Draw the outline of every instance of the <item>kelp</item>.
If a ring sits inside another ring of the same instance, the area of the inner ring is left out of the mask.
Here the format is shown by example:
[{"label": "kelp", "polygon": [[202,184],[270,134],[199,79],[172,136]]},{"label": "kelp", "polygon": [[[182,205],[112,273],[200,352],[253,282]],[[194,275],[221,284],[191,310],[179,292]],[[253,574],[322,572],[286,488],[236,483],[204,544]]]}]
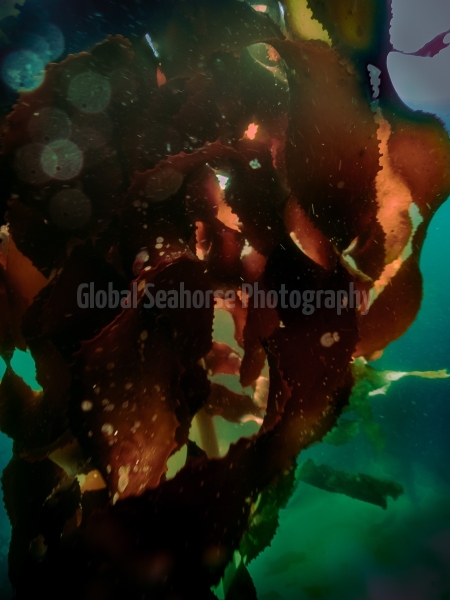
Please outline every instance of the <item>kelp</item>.
[{"label": "kelp", "polygon": [[450,377],[449,373],[444,369],[436,371],[417,371],[401,372],[386,370],[380,371],[371,366],[362,358],[356,358],[352,364],[352,370],[355,382],[348,404],[342,411],[342,417],[335,428],[328,433],[323,440],[326,443],[339,446],[349,443],[353,439],[361,432],[365,434],[378,454],[384,449],[385,441],[383,430],[379,423],[374,419],[373,408],[376,403],[376,396],[386,395],[391,385],[395,382],[405,377],[417,377],[427,379],[444,379]]},{"label": "kelp", "polygon": [[244,563],[248,564],[258,556],[262,550],[269,546],[278,528],[279,520],[279,511],[285,508],[296,487],[297,480],[296,476],[295,469],[291,468],[287,472],[281,473],[277,480],[262,493],[255,503],[250,517],[249,528],[242,540],[240,546],[240,554],[242,555]]},{"label": "kelp", "polygon": [[398,483],[383,480],[361,473],[355,474],[337,470],[327,465],[317,465],[310,459],[299,467],[298,476],[299,480],[324,490],[332,492],[344,494],[350,497],[379,506],[385,510],[387,507],[387,498],[390,497],[396,500],[403,492],[403,488]]},{"label": "kelp", "polygon": [[[305,35],[289,1],[285,22],[237,0],[173,2],[165,26],[156,30],[151,48],[144,36],[132,42],[117,34],[91,49],[48,66],[42,86],[21,95],[2,127],[2,169],[12,193],[6,216],[8,247],[2,250],[0,268],[0,353],[8,362],[15,348],[30,348],[43,392],[33,393],[9,367],[0,390],[0,427],[14,439],[14,457],[2,476],[5,501],[13,528],[9,572],[17,600],[27,599],[38,590],[48,598],[209,598],[238,550],[249,561],[269,544],[277,528],[278,514],[293,489],[292,475],[298,453],[330,432],[370,368],[361,376],[353,359],[376,356],[413,323],[421,302],[420,251],[430,219],[450,191],[448,138],[440,122],[429,116],[416,116],[399,102],[384,70],[379,104],[374,104],[366,70],[368,59],[386,56],[387,15],[372,1],[357,14],[346,16],[347,2],[309,2],[310,8],[329,35]],[[169,293],[182,284],[191,292],[230,290],[237,294],[235,306],[221,306],[231,314],[238,351],[212,338],[215,307],[145,307],[147,284]],[[348,304],[335,311],[322,304],[310,314],[290,305],[270,308],[244,298],[244,284],[256,284],[265,292],[285,286],[288,293],[354,290],[368,294],[363,305]],[[215,440],[214,419],[220,417],[234,424],[253,420],[262,425],[257,433],[232,443],[224,456],[191,440],[194,421],[205,439]],[[85,283],[104,294],[130,290],[129,303],[108,308],[82,308],[77,298],[78,285]],[[338,488],[383,506],[386,494],[399,490],[365,479],[374,492],[368,496],[352,475],[341,475]],[[235,568],[226,598],[255,593],[244,562]],[[187,445],[186,463],[169,476],[167,462]],[[240,377],[242,393],[213,378],[217,375]]]}]

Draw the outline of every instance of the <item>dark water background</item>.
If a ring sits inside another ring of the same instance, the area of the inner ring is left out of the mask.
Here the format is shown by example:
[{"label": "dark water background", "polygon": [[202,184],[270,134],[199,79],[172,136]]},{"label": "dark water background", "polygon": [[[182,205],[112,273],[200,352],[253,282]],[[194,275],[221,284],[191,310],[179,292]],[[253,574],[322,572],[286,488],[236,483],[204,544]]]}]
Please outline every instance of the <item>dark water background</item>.
[{"label": "dark water background", "polygon": [[[322,442],[301,455],[299,462],[309,457],[339,469],[362,472],[395,480],[404,487],[406,493],[395,502],[390,501],[387,511],[340,495],[326,493],[301,482],[280,519],[280,528],[271,546],[249,567],[261,600],[450,600],[450,379],[430,380],[407,377],[392,384],[387,394],[370,398],[375,420],[379,424],[385,439],[385,449],[378,454],[363,433],[348,444],[339,448]],[[386,350],[373,367],[398,371],[450,369],[450,202],[446,202],[436,214],[429,228],[421,259],[421,268],[424,278],[424,300],[417,320],[406,334]],[[50,21],[58,26],[64,37],[65,54],[86,49],[112,32],[129,36],[140,36],[153,26],[147,19],[151,4],[137,1],[115,4],[116,16],[106,20],[102,12],[110,3],[98,1],[27,0],[20,18],[8,25],[10,34],[17,35],[17,49],[25,41],[17,34],[21,29],[33,30]],[[450,132],[450,48],[431,59],[393,54],[389,64],[394,82],[401,96],[411,107],[436,113],[443,119]],[[436,35],[450,28],[450,2],[446,0],[395,0],[392,31],[395,48],[413,53]],[[0,509],[0,600],[6,600],[11,596],[6,574],[10,530],[2,503]],[[33,363],[26,355],[18,352],[16,369],[29,383],[33,382]],[[11,457],[11,441],[0,433],[0,471]],[[3,105],[12,104],[16,94],[2,82],[1,94]],[[165,19],[164,3],[154,0],[150,10],[159,7],[158,19]],[[2,47],[0,59],[6,57]]]}]

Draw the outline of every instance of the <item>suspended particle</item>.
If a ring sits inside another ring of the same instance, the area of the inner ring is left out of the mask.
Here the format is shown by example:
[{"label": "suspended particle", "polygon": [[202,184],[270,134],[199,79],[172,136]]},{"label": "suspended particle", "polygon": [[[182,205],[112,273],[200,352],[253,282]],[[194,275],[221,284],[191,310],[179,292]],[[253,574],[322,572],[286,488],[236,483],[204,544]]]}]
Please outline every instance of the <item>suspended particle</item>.
[{"label": "suspended particle", "polygon": [[102,433],[103,433],[108,436],[112,436],[114,432],[114,430],[113,426],[109,423],[106,423],[102,425],[101,429]]},{"label": "suspended particle", "polygon": [[261,165],[259,161],[255,158],[249,162],[250,167],[253,169],[257,169],[261,168]]},{"label": "suspended particle", "polygon": [[49,210],[50,217],[53,223],[58,227],[62,229],[79,229],[87,224],[91,216],[91,202],[80,190],[74,189],[66,189],[56,194],[50,201]]},{"label": "suspended particle", "polygon": [[320,339],[320,344],[324,347],[328,348],[334,345],[335,341],[332,334],[330,332],[326,332],[328,333],[323,334]]},{"label": "suspended particle", "polygon": [[336,343],[340,341],[340,337],[338,333],[338,332],[328,332],[324,334],[320,337],[320,342],[322,346],[328,348],[332,346]]}]

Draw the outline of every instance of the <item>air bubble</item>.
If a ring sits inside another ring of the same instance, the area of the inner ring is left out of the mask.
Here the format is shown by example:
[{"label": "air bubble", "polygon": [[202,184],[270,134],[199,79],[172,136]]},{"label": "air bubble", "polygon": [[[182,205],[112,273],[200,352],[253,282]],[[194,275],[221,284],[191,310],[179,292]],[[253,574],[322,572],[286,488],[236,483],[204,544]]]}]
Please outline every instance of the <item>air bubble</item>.
[{"label": "air bubble", "polygon": [[80,111],[87,113],[96,113],[105,109],[109,105],[111,94],[111,87],[107,79],[96,73],[88,71],[79,75],[72,80],[69,87],[68,96],[69,101],[73,103]]},{"label": "air bubble", "polygon": [[28,183],[38,185],[48,181],[49,177],[42,168],[41,159],[42,153],[45,148],[42,144],[32,143],[24,146],[19,149],[16,154],[14,164],[14,168],[19,178]]},{"label": "air bubble", "polygon": [[16,91],[28,91],[36,89],[43,81],[45,75],[44,70],[45,66],[45,62],[36,54],[27,50],[22,50],[11,53],[7,56],[2,67],[2,76],[5,83],[11,88]]},{"label": "air bubble", "polygon": [[60,29],[55,25],[51,23],[42,23],[37,25],[33,23],[33,29],[24,30],[22,34],[17,41],[18,45],[24,50],[30,51],[38,56],[46,63],[56,60],[63,53],[65,44],[63,35]]},{"label": "air bubble", "polygon": [[28,129],[31,137],[34,142],[46,145],[57,140],[64,140],[70,137],[72,128],[70,120],[65,112],[58,109],[48,107],[42,109],[31,117],[28,125]]},{"label": "air bubble", "polygon": [[159,202],[167,199],[176,193],[180,188],[184,179],[183,174],[173,168],[169,167],[168,168],[162,169],[154,176],[150,176],[147,182],[146,189],[146,195],[154,201]]},{"label": "air bubble", "polygon": [[81,170],[83,163],[83,155],[77,145],[68,140],[56,140],[45,147],[41,156],[41,164],[43,169],[49,176],[59,180],[68,180],[77,176]]},{"label": "air bubble", "polygon": [[20,40],[20,45],[22,49],[31,52],[35,54],[39,57],[46,63],[49,59],[50,51],[50,47],[47,41],[42,36],[35,32],[27,32]]},{"label": "air bubble", "polygon": [[60,57],[64,50],[65,46],[65,42],[63,34],[59,27],[52,23],[44,23],[39,26],[37,32],[40,36],[44,38],[48,45],[48,60],[53,61]]},{"label": "air bubble", "polygon": [[80,191],[76,189],[68,189],[60,192],[53,197],[50,202],[49,211],[52,222],[58,227],[64,229],[77,229],[82,227],[87,224],[91,216],[91,204],[89,199]]},{"label": "air bubble", "polygon": [[73,127],[72,140],[83,150],[96,149],[102,147],[110,140],[112,132],[112,125],[110,120],[107,115],[103,113],[97,114],[80,114],[73,122]]}]

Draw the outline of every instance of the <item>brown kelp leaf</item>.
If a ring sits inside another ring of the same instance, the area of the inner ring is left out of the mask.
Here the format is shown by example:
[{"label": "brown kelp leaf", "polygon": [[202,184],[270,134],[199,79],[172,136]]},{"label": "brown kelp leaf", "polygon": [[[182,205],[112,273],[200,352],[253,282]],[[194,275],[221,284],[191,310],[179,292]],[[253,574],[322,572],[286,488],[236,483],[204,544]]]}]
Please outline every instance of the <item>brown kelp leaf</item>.
[{"label": "brown kelp leaf", "polygon": [[327,269],[332,268],[337,263],[337,256],[332,245],[327,238],[315,225],[305,211],[299,204],[297,199],[291,195],[285,207],[284,216],[284,220],[287,232],[299,248],[308,256],[318,264]]},{"label": "brown kelp leaf", "polygon": [[292,107],[285,156],[288,178],[292,191],[311,220],[341,252],[376,219],[375,178],[379,168],[379,158],[376,126],[372,112],[359,81],[348,70],[336,52],[320,42],[305,42],[297,43],[276,41],[274,45],[288,65],[291,102]]},{"label": "brown kelp leaf", "polygon": [[[418,260],[429,220],[450,192],[448,169],[450,157],[448,138],[439,122],[432,117],[423,115],[415,123],[385,109],[389,122],[378,113],[379,133],[382,169],[377,175],[377,199],[379,204],[378,219],[385,233],[386,267],[375,283],[374,289],[377,296],[370,307],[369,314],[359,316],[361,340],[358,346],[357,355],[371,356],[383,350],[387,344],[401,336],[413,322],[419,309],[422,296],[422,286]],[[401,301],[402,311],[394,309]],[[422,184],[426,179],[427,185]]]},{"label": "brown kelp leaf", "polygon": [[[264,366],[266,358],[266,352],[263,345],[263,341],[268,338],[279,325],[280,319],[276,309],[261,305],[261,301],[256,307],[254,299],[250,298],[247,302],[248,308],[247,316],[243,333],[244,341],[243,345],[244,351],[240,372],[240,382],[243,387],[250,385],[259,377]],[[258,291],[265,295],[269,290],[260,282],[258,285]]]},{"label": "brown kelp leaf", "polygon": [[145,37],[133,40],[132,49],[133,54],[131,62],[118,68],[111,74],[110,79],[115,93],[121,101],[120,112],[117,111],[114,130],[114,142],[120,150],[120,160],[128,181],[136,170],[144,170],[153,166],[167,153],[167,143],[175,141],[171,135],[168,126],[172,115],[178,108],[182,95],[168,86],[159,89],[157,81],[157,61]]},{"label": "brown kelp leaf", "polygon": [[55,267],[63,262],[66,257],[66,236],[62,230],[55,229],[44,216],[31,206],[27,206],[15,199],[10,205],[7,215],[7,219],[11,236],[20,252],[30,259],[33,265],[40,270],[44,277],[48,278]]},{"label": "brown kelp leaf", "polygon": [[308,4],[308,0],[285,0],[285,17],[286,27],[289,35],[289,39],[302,40],[322,40],[331,46],[331,40],[323,25],[315,18]]},{"label": "brown kelp leaf", "polygon": [[[139,564],[141,556],[158,556],[165,547],[170,562],[169,577],[170,585],[180,590],[193,589],[199,580],[210,585],[218,582],[220,575],[231,556],[245,527],[250,507],[243,499],[254,496],[255,480],[262,474],[255,463],[256,455],[245,464],[242,460],[243,444],[239,442],[239,449],[232,446],[231,454],[222,460],[209,461],[199,458],[189,461],[187,466],[173,479],[164,483],[157,489],[138,498],[128,498],[117,503],[113,509],[112,518],[120,523],[126,521],[132,537],[137,529],[137,517],[141,522],[139,527],[144,544],[139,547],[134,546],[130,548],[127,562],[121,562],[120,567],[126,571],[133,565]],[[253,464],[254,472],[248,471],[249,463]],[[241,482],[237,491],[235,482],[238,478]],[[152,536],[146,535],[151,530]]]},{"label": "brown kelp leaf", "polygon": [[225,386],[217,383],[211,383],[211,392],[204,408],[208,414],[221,417],[230,422],[241,423],[245,417],[250,415],[262,419],[263,413],[260,407],[256,405],[250,396],[246,394],[240,394],[232,391]]},{"label": "brown kelp leaf", "polygon": [[173,125],[180,135],[181,139],[185,140],[185,147],[192,149],[203,145],[207,142],[213,142],[222,137],[232,129],[226,119],[222,118],[223,111],[219,108],[216,87],[212,78],[202,74],[190,79],[189,84],[196,82],[195,86],[188,85],[187,91],[190,92],[187,100],[181,107],[179,111],[173,118]]},{"label": "brown kelp leaf", "polygon": [[289,384],[283,377],[279,367],[279,357],[269,352],[267,358],[269,369],[269,386],[266,404],[266,412],[263,423],[261,427],[261,432],[271,431],[280,420],[283,415],[286,402],[292,397],[292,390]]},{"label": "brown kelp leaf", "polygon": [[[274,163],[278,162],[277,149],[285,143],[289,108],[289,88],[286,75],[286,67],[281,57],[268,39],[268,43],[250,45],[240,58],[240,76],[242,81],[240,89],[242,108],[242,118],[247,118],[244,132],[240,137],[246,139],[254,139],[265,144],[272,152]],[[252,124],[257,126],[256,132]]]},{"label": "brown kelp leaf", "polygon": [[[28,307],[40,291],[44,288],[47,283],[46,278],[32,265],[31,261],[18,250],[12,238],[6,230],[0,232],[2,258],[3,256],[5,261],[4,267],[7,285],[12,295],[12,301],[20,305],[21,312],[18,314],[23,314],[24,309]],[[4,255],[2,251],[5,251]]]},{"label": "brown kelp leaf", "polygon": [[181,76],[185,77],[193,74],[204,68],[208,59],[217,51],[237,52],[249,45],[275,37],[282,37],[280,30],[268,16],[255,11],[246,3],[235,0],[226,0],[217,5],[205,0],[194,0],[188,3],[183,1],[178,2],[175,9],[174,17],[170,22],[164,36],[160,41],[162,70],[169,77]]},{"label": "brown kelp leaf", "polygon": [[[170,324],[174,342],[180,361],[185,368],[194,365],[211,350],[214,303],[211,291],[212,286],[209,274],[202,262],[185,256],[181,256],[168,265],[161,265],[159,269],[146,271],[143,279],[150,287],[149,294],[155,299],[145,298],[150,306],[153,302]],[[158,291],[164,291],[167,295],[167,304],[158,306]]]},{"label": "brown kelp leaf", "polygon": [[248,304],[244,306],[238,295],[234,306],[228,307],[225,305],[221,308],[229,313],[233,320],[234,328],[234,338],[241,349],[244,347],[244,330],[248,314]]},{"label": "brown kelp leaf", "polygon": [[[172,590],[198,590],[199,581],[206,586],[217,583],[234,549],[238,549],[240,540],[246,528],[251,505],[256,499],[259,491],[265,487],[283,470],[292,466],[292,461],[300,449],[321,435],[321,428],[311,429],[310,423],[306,421],[303,435],[299,435],[298,420],[302,418],[302,402],[297,399],[272,433],[267,433],[252,440],[243,440],[232,446],[225,459],[210,461],[199,458],[191,461],[171,480],[164,482],[156,489],[145,492],[142,496],[125,498],[103,514],[92,514],[86,525],[80,551],[83,556],[87,550],[92,559],[91,567],[96,573],[101,564],[105,570],[114,567],[115,577],[140,581],[154,561],[164,556],[164,574]],[[319,386],[320,399],[317,416],[326,429],[333,423],[344,399],[348,398],[349,388],[341,389],[336,396],[331,390],[337,383],[328,379],[325,387]],[[336,355],[341,365],[349,360],[346,353]],[[288,440],[288,446],[282,449],[279,444],[280,438]],[[316,388],[309,391],[319,401]],[[158,585],[154,580],[147,585]],[[95,539],[95,555],[92,554]],[[265,469],[260,468],[261,464],[267,465]],[[68,560],[57,563],[63,565]],[[138,546],[133,540],[139,540]]]},{"label": "brown kelp leaf", "polygon": [[[378,126],[378,135],[380,151],[380,170],[377,175],[376,181],[378,209],[377,218],[385,234],[385,240],[383,245],[385,249],[385,261],[387,265],[396,260],[402,253],[411,236],[413,227],[410,216],[412,198],[410,188],[395,168],[392,159],[390,149],[390,139],[392,135],[392,126],[379,110],[376,115]],[[372,237],[372,242],[380,242]]]},{"label": "brown kelp leaf", "polygon": [[[370,225],[349,247],[341,256],[344,260],[344,264],[350,272],[356,274],[358,279],[363,282],[370,279],[375,280],[382,274],[387,259],[386,254],[386,248],[387,244],[385,231],[378,220],[373,220]],[[404,215],[401,215],[398,222],[404,220]],[[352,263],[349,263],[348,257],[352,258]]]},{"label": "brown kelp leaf", "polygon": [[[290,296],[297,291],[302,293],[302,308],[277,308],[284,327],[277,327],[268,339],[268,350],[278,358],[278,367],[284,379],[292,389],[292,397],[287,401],[284,411],[289,412],[289,406],[298,402],[302,403],[297,434],[301,437],[308,431],[309,423],[312,428],[321,421],[320,415],[332,398],[332,393],[345,378],[351,356],[355,349],[358,338],[355,309],[337,296],[335,307],[328,307],[317,300],[314,290],[332,290],[343,292],[349,289],[350,280],[342,268],[330,273],[322,272],[290,242],[283,250],[281,246],[268,262],[266,280],[271,289],[278,289],[283,281]],[[324,406],[312,392],[322,385]]]},{"label": "brown kelp leaf", "polygon": [[205,370],[201,365],[201,360],[199,364],[195,364],[188,367],[181,376],[180,386],[184,395],[184,403],[181,404],[177,412],[180,425],[177,431],[176,436],[177,441],[180,448],[185,444],[189,444],[189,436],[192,417],[198,413],[206,403],[210,393],[211,385]]},{"label": "brown kelp leaf", "polygon": [[[138,547],[132,544],[125,547],[126,561],[120,560],[120,572],[129,573],[132,565],[140,564],[142,557],[159,555],[165,548],[170,562],[169,579],[176,588],[191,589],[200,581],[216,583],[247,526],[250,507],[260,490],[267,486],[281,470],[289,468],[301,448],[321,437],[335,421],[350,392],[352,381],[346,370],[357,335],[352,311],[346,311],[342,316],[330,310],[327,319],[322,309],[315,320],[306,319],[301,313],[287,315],[286,322],[297,322],[294,335],[290,335],[288,328],[280,330],[279,338],[272,336],[270,344],[295,393],[287,402],[274,429],[251,440],[242,440],[231,446],[227,456],[219,460],[209,461],[199,458],[189,462],[175,477],[137,498],[130,497],[117,503],[110,512],[114,527],[126,522],[130,540],[136,535],[143,542]],[[300,331],[309,332],[311,340],[322,329],[316,326],[325,322],[326,326],[340,333],[343,337],[334,344],[335,348],[325,347],[316,362],[309,346],[298,346],[304,337]],[[272,278],[284,263],[287,270],[293,265],[278,253],[273,259]],[[331,276],[327,283],[334,289],[338,289],[348,280],[341,271],[339,276]],[[294,358],[299,347],[303,350],[301,358],[308,358],[300,371]],[[88,529],[96,527],[96,520],[87,523]],[[302,254],[293,246],[294,256]],[[280,448],[279,439],[287,442]],[[295,280],[298,268],[292,271]],[[301,393],[295,392],[301,383]]]},{"label": "brown kelp leaf", "polygon": [[[203,166],[196,169],[188,178],[186,182],[186,188],[185,201],[187,210],[190,220],[194,223],[203,222],[208,223],[213,222],[216,217],[225,225],[229,225],[222,214],[218,214],[224,212],[223,208],[227,206],[224,200],[224,195],[219,183],[215,170],[211,168],[207,163]],[[228,213],[227,217],[233,216]]]},{"label": "brown kelp leaf", "polygon": [[211,375],[222,374],[238,375],[240,370],[241,358],[237,352],[227,344],[218,342],[213,342],[212,349],[204,358],[206,371]]},{"label": "brown kelp leaf", "polygon": [[412,254],[402,265],[399,270],[382,292],[374,301],[366,315],[359,314],[358,327],[360,335],[360,339],[354,356],[364,356],[368,357],[383,349],[392,341],[399,338],[412,325],[420,307],[422,296],[422,278],[416,256]]},{"label": "brown kelp leaf", "polygon": [[388,141],[389,155],[393,169],[399,174],[410,190],[412,198],[419,208],[421,215],[428,220],[450,194],[450,144],[448,135],[440,121],[429,115],[414,116],[414,120],[407,120],[400,117],[387,115],[392,127],[392,133]]},{"label": "brown kelp leaf", "polygon": [[[152,565],[157,558],[164,557],[165,576],[171,589],[183,591],[197,590],[199,581],[208,586],[217,584],[234,550],[238,548],[241,537],[246,529],[252,504],[256,501],[259,492],[272,482],[280,471],[292,467],[292,451],[296,455],[299,449],[309,442],[311,431],[302,439],[292,431],[288,438],[292,442],[287,453],[279,448],[280,435],[285,436],[287,432],[280,429],[252,440],[242,440],[231,446],[228,455],[222,459],[210,461],[200,458],[192,460],[172,479],[161,484],[157,489],[149,491],[138,497],[130,497],[120,501],[104,515],[94,515],[87,524],[86,536],[93,537],[102,520],[109,523],[107,529],[112,539],[107,550],[105,546],[96,558],[99,564],[105,562],[111,564],[112,553],[109,548],[125,538],[119,532],[126,527],[127,535],[118,559],[114,561],[117,576],[139,578],[144,576],[144,565]],[[289,430],[292,418],[286,417],[285,424]],[[133,544],[132,539],[140,539],[139,545]],[[264,470],[260,468],[261,462],[267,466]]]},{"label": "brown kelp leaf", "polygon": [[284,233],[284,227],[280,214],[280,206],[286,199],[288,195],[283,187],[274,167],[271,152],[262,144],[256,141],[242,140],[237,144],[237,148],[245,162],[230,161],[234,171],[227,186],[225,196],[227,202],[242,224],[241,230],[252,247],[264,256],[268,256],[272,250],[280,241]]},{"label": "brown kelp leaf", "polygon": [[146,298],[144,294],[145,279],[143,277],[134,308],[126,309],[92,341],[82,343],[75,365],[75,385],[70,403],[70,418],[72,427],[86,452],[98,467],[107,482],[114,501],[121,497],[139,494],[145,489],[157,486],[166,470],[166,461],[176,447],[175,434],[179,425],[175,413],[182,395],[179,385],[181,370],[173,334],[168,319],[162,316],[159,311],[145,308]]},{"label": "brown kelp leaf", "polygon": [[[166,201],[153,204],[143,200],[133,200],[126,208],[121,218],[120,245],[120,252],[125,272],[130,279],[138,276],[144,268],[157,268],[161,266],[170,264],[183,256],[194,260],[195,256],[188,242],[193,235],[194,229],[183,209],[180,198],[177,196]],[[128,198],[140,197],[134,194]]]},{"label": "brown kelp leaf", "polygon": [[45,555],[47,548],[43,534],[40,528],[40,515],[45,501],[62,477],[63,473],[57,466],[48,459],[32,463],[15,456],[4,469],[2,477],[2,485],[6,510],[12,526],[12,536],[9,554],[9,575],[13,585],[17,585],[20,579],[32,566],[34,562],[42,559]]},{"label": "brown kelp leaf", "polygon": [[344,52],[366,52],[372,49],[379,41],[379,31],[382,19],[387,19],[387,9],[383,3],[379,3],[375,0],[367,0],[361,3],[350,0],[307,0],[308,6],[312,11],[313,17],[323,25],[328,33],[334,45]]},{"label": "brown kelp leaf", "polygon": [[2,267],[0,267],[0,356],[3,358],[12,358],[15,347],[24,348],[24,344],[22,340],[17,325],[14,329],[12,326],[12,316],[10,310],[10,305],[7,290],[4,279],[4,272]]},{"label": "brown kelp leaf", "polygon": [[32,265],[31,261],[18,250],[6,228],[2,227],[0,231],[0,273],[2,305],[1,318],[2,323],[0,337],[0,353],[7,354],[8,345],[18,347],[24,351],[26,347],[21,330],[21,320],[24,313],[40,290],[46,285],[47,281],[37,269]]},{"label": "brown kelp leaf", "polygon": [[244,239],[241,233],[224,225],[216,218],[210,225],[206,227],[207,235],[207,239],[210,245],[208,252],[205,258],[205,262],[212,278],[219,283],[231,286],[238,286],[242,280],[242,276],[243,266],[241,260],[241,256],[244,246]]},{"label": "brown kelp leaf", "polygon": [[[209,142],[220,140],[224,143],[234,144],[242,138],[253,139],[258,133],[258,141],[264,143],[275,157],[276,149],[285,140],[289,96],[281,59],[275,49],[267,44],[257,44],[251,46],[238,57],[222,51],[207,63],[207,71],[191,78],[186,85],[187,98],[172,123],[183,139],[184,147],[191,150]],[[259,62],[260,53],[267,58],[268,66]]]},{"label": "brown kelp leaf", "polygon": [[[272,166],[271,154],[260,144],[241,142],[238,150],[217,142],[187,155],[183,153],[169,158],[145,173],[136,173],[127,196],[127,208],[124,217],[124,246],[128,263],[141,253],[146,259],[145,263],[154,266],[159,262],[173,259],[176,252],[183,253],[189,229],[189,225],[179,205],[184,193],[183,182],[187,180],[185,193],[187,214],[195,224],[203,223],[202,240],[205,244],[206,261],[212,277],[219,281],[240,282],[241,257],[244,241],[236,226],[228,227],[222,220],[227,207],[219,194],[210,169],[205,169],[206,163],[218,171],[225,173],[229,170],[232,181],[225,199],[242,224],[243,231],[258,252],[268,253],[282,236],[282,220],[277,214],[277,203],[283,199],[283,193]],[[252,216],[255,203],[259,214],[257,221]],[[164,249],[168,242],[171,249],[167,254]],[[269,169],[267,177],[263,176],[265,169]],[[129,235],[137,229],[138,235]]]},{"label": "brown kelp leaf", "polygon": [[366,92],[368,96],[377,88],[369,84],[368,66],[371,80],[370,67],[374,66],[381,71],[381,86],[374,97],[384,98],[390,94],[398,105],[398,99],[390,80],[387,65],[387,57],[392,48],[389,32],[389,22],[392,16],[391,2],[377,2],[377,0],[369,0],[362,2],[354,2],[350,0],[287,0],[288,29],[295,39],[305,39],[322,40],[339,51],[340,55],[350,61],[352,67],[365,82]]},{"label": "brown kelp leaf", "polygon": [[14,448],[17,455],[33,457],[45,455],[49,452],[52,445],[63,435],[67,428],[66,416],[62,408],[61,403],[55,402],[51,396],[47,396],[42,392],[34,391],[8,366],[0,384],[0,429],[14,440]]},{"label": "brown kelp leaf", "polygon": [[[216,214],[217,199],[217,184],[211,181],[211,171],[203,168],[207,164],[217,172],[231,176],[225,199],[239,219],[251,241],[259,252],[258,245],[269,243],[259,240],[264,234],[274,247],[274,239],[279,240],[282,222],[276,213],[277,206],[286,196],[273,169],[271,155],[263,144],[243,139],[236,148],[217,142],[205,146],[189,154],[183,152],[160,162],[154,169],[141,173],[135,173],[127,198],[127,205],[138,201],[141,208],[144,201],[147,206],[167,201],[181,191],[184,179],[188,176],[186,198],[188,210],[195,220],[203,220],[206,216]],[[256,203],[259,217],[255,224],[251,217],[251,207]],[[275,232],[267,228],[270,221]]]},{"label": "brown kelp leaf", "polygon": [[77,527],[81,518],[81,514],[76,514],[80,507],[81,494],[79,482],[76,477],[72,477],[65,476],[59,483],[46,500],[43,506],[40,517],[40,528],[51,551],[59,545],[61,537],[70,535]]},{"label": "brown kelp leaf", "polygon": [[121,312],[121,304],[125,299],[125,292],[128,286],[126,281],[89,243],[75,247],[57,274],[36,300],[25,316],[23,323],[24,334],[26,339],[44,338],[51,341],[66,359],[70,359],[74,351],[78,349],[81,341],[91,339]]}]

